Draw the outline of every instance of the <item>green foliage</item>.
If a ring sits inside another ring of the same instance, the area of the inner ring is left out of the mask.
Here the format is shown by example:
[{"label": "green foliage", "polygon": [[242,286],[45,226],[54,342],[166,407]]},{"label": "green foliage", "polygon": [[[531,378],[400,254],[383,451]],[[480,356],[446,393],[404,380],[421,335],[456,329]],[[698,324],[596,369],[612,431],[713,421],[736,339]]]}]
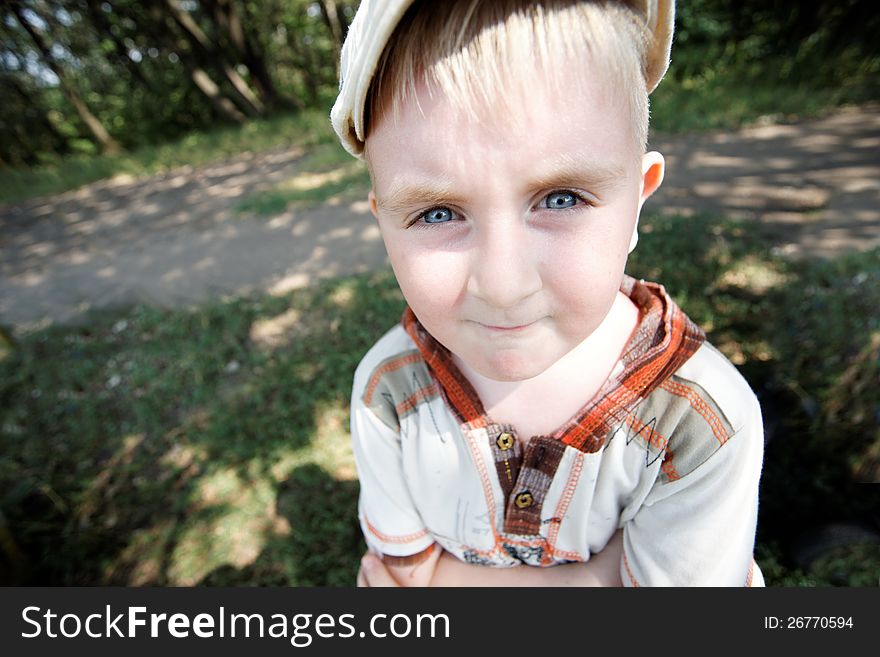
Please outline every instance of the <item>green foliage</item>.
[{"label": "green foliage", "polygon": [[772,485],[773,495],[765,495],[761,511],[765,523],[776,535],[795,537],[807,528],[831,521],[863,521],[875,518],[880,498],[874,487],[859,482],[880,482],[880,392],[877,385],[880,363],[880,250],[875,250],[809,266],[802,264],[792,267],[793,290],[777,290],[765,300],[776,310],[765,319],[772,334],[772,348],[779,354],[765,386],[778,430],[766,450],[765,487]]},{"label": "green foliage", "polygon": [[787,0],[735,2],[731,0],[698,0],[678,4],[676,32],[670,69],[664,81],[652,96],[652,127],[661,131],[674,131],[737,127],[763,117],[776,120],[815,115],[844,104],[865,102],[880,97],[880,51],[871,35],[880,30],[880,18],[872,4],[863,0],[840,2],[801,3]]},{"label": "green foliage", "polygon": [[873,587],[880,586],[880,545],[872,543],[862,543],[852,545],[836,547],[825,554],[811,567],[811,571],[822,585],[833,586],[848,586]]},{"label": "green foliage", "polygon": [[[308,107],[325,107],[336,86],[337,40],[318,4],[305,0],[263,0],[259,2],[208,0],[196,3],[179,3],[183,17],[194,28],[187,28],[161,0],[138,2],[131,0],[20,0],[2,5],[0,25],[0,88],[11,101],[0,104],[0,168],[49,165],[60,156],[93,154],[100,150],[67,93],[68,87],[78,93],[90,113],[127,150],[172,140],[194,131],[205,131],[216,125]],[[336,1],[341,31],[353,14],[353,0]],[[16,17],[17,8],[50,50],[45,54]],[[63,82],[50,70],[54,64],[65,73]],[[223,101],[233,109],[222,109],[215,99]],[[211,90],[196,83],[208,79]]]},{"label": "green foliage", "polygon": [[0,203],[16,203],[29,198],[58,193],[100,180],[118,175],[139,177],[168,171],[179,166],[196,166],[233,157],[249,152],[257,152],[286,145],[309,148],[326,144],[335,139],[325,113],[315,110],[307,110],[291,115],[282,115],[269,119],[252,121],[242,127],[229,127],[208,132],[193,132],[176,141],[144,146],[128,153],[117,155],[98,155],[66,158],[54,166],[35,169],[17,169],[0,173]]},{"label": "green foliage", "polygon": [[880,586],[880,545],[873,543],[857,543],[831,548],[816,560],[810,567],[808,572],[796,567],[787,567],[780,562],[778,556],[782,551],[778,544],[758,544],[756,551],[756,556],[769,585],[791,587],[828,587],[832,586],[871,587]]}]

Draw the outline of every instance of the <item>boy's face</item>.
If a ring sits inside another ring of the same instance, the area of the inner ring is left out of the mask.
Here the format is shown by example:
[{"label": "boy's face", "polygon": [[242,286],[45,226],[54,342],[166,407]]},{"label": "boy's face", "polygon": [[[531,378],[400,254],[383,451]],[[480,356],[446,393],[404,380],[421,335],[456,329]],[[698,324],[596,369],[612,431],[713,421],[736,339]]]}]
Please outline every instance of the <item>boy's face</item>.
[{"label": "boy's face", "polygon": [[[642,156],[635,142],[630,110],[597,78],[556,91],[536,74],[529,90],[511,94],[506,105],[515,111],[498,108],[468,117],[436,92],[433,98],[424,86],[418,90],[418,103],[408,100],[397,118],[390,114],[373,128],[366,145],[373,181],[370,199],[397,279],[409,306],[431,335],[478,373],[495,380],[514,381],[537,376],[592,334],[605,318],[618,292],[642,202],[662,181],[663,161],[657,152]],[[593,72],[584,65],[584,70],[571,72],[585,80]]]}]

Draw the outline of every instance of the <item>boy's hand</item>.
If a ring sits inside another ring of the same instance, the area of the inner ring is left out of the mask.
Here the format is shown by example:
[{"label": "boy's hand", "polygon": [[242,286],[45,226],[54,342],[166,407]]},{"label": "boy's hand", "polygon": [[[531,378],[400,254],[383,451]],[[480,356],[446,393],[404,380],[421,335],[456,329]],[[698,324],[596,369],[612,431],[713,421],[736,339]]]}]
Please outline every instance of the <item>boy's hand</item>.
[{"label": "boy's hand", "polygon": [[361,559],[361,565],[357,577],[357,587],[400,587],[400,584],[394,578],[379,557],[372,552],[368,551]]},{"label": "boy's hand", "polygon": [[438,544],[434,544],[432,550],[426,559],[415,565],[403,566],[390,566],[383,562],[382,558],[375,553],[368,550],[363,556],[357,578],[357,586],[362,587],[422,587],[432,585],[432,579],[435,574],[435,570],[442,555],[455,559],[443,551]]},{"label": "boy's hand", "polygon": [[519,586],[592,586],[617,587],[622,586],[619,569],[622,556],[622,530],[618,530],[602,551],[594,555],[587,564],[574,563],[544,568],[521,566],[510,568],[496,568],[467,564],[441,549],[436,549],[429,559],[420,566],[404,568],[386,566],[376,554],[368,551],[362,559],[357,581],[358,587],[399,587],[403,581],[408,586],[487,586],[496,587]]},{"label": "boy's hand", "polygon": [[437,566],[431,586],[534,587],[617,587],[622,586],[619,569],[622,557],[622,530],[618,530],[600,552],[593,555],[587,563],[572,563],[543,568],[522,565],[509,568],[495,568],[464,563],[448,553],[444,552]]}]

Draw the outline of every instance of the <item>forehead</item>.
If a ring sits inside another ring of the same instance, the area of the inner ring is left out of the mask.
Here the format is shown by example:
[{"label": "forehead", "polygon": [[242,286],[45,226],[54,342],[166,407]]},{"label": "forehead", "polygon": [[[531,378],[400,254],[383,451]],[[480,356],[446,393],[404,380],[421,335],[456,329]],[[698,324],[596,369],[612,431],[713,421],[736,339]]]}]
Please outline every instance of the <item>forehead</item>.
[{"label": "forehead", "polygon": [[615,167],[621,167],[637,161],[641,153],[625,95],[602,68],[585,59],[578,62],[569,62],[554,75],[546,76],[535,66],[524,69],[516,79],[487,90],[483,97],[466,103],[451,97],[423,78],[416,84],[414,92],[398,104],[396,111],[388,113],[374,125],[367,140],[365,155],[376,183],[378,178],[403,175],[408,171],[417,170],[433,175],[448,177],[470,165],[475,168],[501,166],[510,171],[512,161],[533,170],[545,163],[561,163],[578,161],[603,162]]},{"label": "forehead", "polygon": [[593,81],[600,75],[613,82],[608,91],[630,110],[637,140],[643,148],[647,137],[647,96],[643,78],[644,26],[624,4],[575,0],[544,0],[538,4],[524,0],[452,1],[440,3],[414,3],[387,44],[370,87],[365,108],[365,134],[367,141],[375,125],[398,113],[401,106],[413,98],[418,84],[426,82],[428,87],[449,98],[454,107],[472,115],[498,109],[516,112],[519,93],[539,83],[550,83],[563,92],[584,80]]}]

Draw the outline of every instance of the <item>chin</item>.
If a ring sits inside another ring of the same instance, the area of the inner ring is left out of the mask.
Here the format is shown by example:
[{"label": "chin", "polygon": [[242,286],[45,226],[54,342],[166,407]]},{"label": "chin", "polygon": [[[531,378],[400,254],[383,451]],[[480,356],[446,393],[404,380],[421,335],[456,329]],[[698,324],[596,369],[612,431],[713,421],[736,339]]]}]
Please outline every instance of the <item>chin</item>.
[{"label": "chin", "polygon": [[532,354],[523,354],[501,353],[481,360],[480,367],[473,367],[481,375],[496,381],[509,382],[521,381],[533,378],[547,370],[551,362],[544,363],[542,359],[537,361]]}]

